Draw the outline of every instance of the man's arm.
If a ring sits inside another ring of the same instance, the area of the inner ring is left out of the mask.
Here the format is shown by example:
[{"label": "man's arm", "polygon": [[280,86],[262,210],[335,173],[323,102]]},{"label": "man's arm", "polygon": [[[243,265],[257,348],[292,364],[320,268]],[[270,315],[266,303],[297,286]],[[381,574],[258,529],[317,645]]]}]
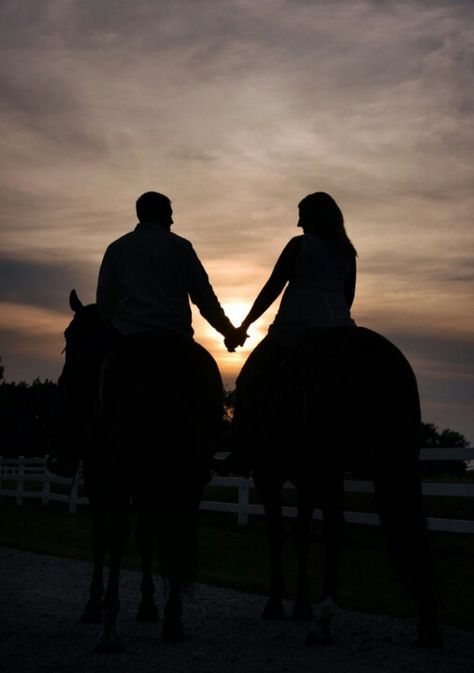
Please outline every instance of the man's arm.
[{"label": "man's arm", "polygon": [[234,351],[236,346],[242,346],[248,336],[247,331],[250,325],[262,315],[278,297],[289,280],[293,272],[296,257],[301,248],[302,242],[302,236],[291,239],[285,247],[277,261],[273,270],[269,278],[261,290],[247,316],[233,334],[224,341],[229,351]]},{"label": "man's arm", "polygon": [[193,248],[191,246],[190,265],[188,276],[188,290],[191,300],[198,308],[201,314],[211,325],[215,329],[225,337],[229,336],[236,331],[220,304],[209,281],[208,275]]},{"label": "man's arm", "polygon": [[114,261],[114,256],[109,245],[105,253],[100,267],[96,297],[97,306],[100,316],[104,322],[108,325],[112,324],[112,321],[117,309],[119,299],[118,286]]}]

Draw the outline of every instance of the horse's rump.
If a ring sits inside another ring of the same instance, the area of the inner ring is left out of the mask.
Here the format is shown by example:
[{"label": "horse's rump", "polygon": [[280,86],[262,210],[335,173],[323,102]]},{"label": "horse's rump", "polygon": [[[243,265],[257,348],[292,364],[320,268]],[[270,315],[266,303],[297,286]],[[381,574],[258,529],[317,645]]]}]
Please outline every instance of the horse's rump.
[{"label": "horse's rump", "polygon": [[137,334],[125,337],[106,359],[102,369],[101,392],[101,424],[106,437],[109,454],[126,458],[131,456],[143,466],[170,469],[180,469],[184,478],[187,470],[193,475],[196,469],[206,467],[217,448],[221,433],[223,392],[221,379],[216,363],[207,351],[194,341],[170,332]]},{"label": "horse's rump", "polygon": [[162,574],[166,577],[176,577],[185,584],[193,579],[196,569],[196,535],[197,513],[203,490],[210,477],[210,462],[220,439],[223,414],[223,388],[217,365],[208,352],[194,341],[169,332],[139,334],[124,338],[103,364],[101,387],[101,424],[106,450],[106,491],[112,503],[121,502],[126,506],[127,497],[133,496],[143,516],[147,517],[155,531]]},{"label": "horse's rump", "polygon": [[[324,448],[325,460],[330,461],[333,454],[344,452],[348,463],[360,463],[376,446],[408,444],[415,455],[419,448],[420,410],[416,380],[410,365],[399,349],[381,335],[363,327],[321,329],[304,342],[300,347],[289,352],[260,382],[258,413],[254,413],[256,444],[262,454],[271,452],[273,457],[296,463],[308,460],[308,446]],[[259,380],[258,372],[254,372],[253,380]],[[317,459],[321,461],[322,451]]]}]

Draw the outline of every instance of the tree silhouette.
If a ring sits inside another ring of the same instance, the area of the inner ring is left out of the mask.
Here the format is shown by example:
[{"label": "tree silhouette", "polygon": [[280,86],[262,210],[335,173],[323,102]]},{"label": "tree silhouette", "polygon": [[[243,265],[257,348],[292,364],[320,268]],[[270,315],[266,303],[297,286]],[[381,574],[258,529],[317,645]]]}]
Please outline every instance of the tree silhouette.
[{"label": "tree silhouette", "polygon": [[[7,382],[4,378],[4,366],[0,355],[0,455],[9,456],[40,456],[51,452],[51,447],[54,440],[57,417],[57,401],[58,391],[56,383],[47,379],[43,381],[37,378],[30,384],[23,382]],[[434,423],[421,423],[421,447],[426,448],[466,448],[471,446],[464,435],[449,428],[441,430]],[[421,465],[422,475],[431,476],[447,473],[461,476],[466,470],[466,460],[444,460],[442,461],[423,461]],[[235,389],[224,388],[224,421],[225,431],[229,430],[232,419],[235,396]]]},{"label": "tree silhouette", "polygon": [[[425,448],[466,448],[470,446],[464,435],[448,428],[440,431],[438,427],[432,423],[422,423],[421,436],[422,446]],[[421,471],[424,476],[433,476],[447,473],[461,476],[466,472],[467,464],[465,460],[443,460],[441,461],[423,461],[421,465]]]},{"label": "tree silhouette", "polygon": [[36,379],[30,384],[23,382],[18,383],[5,381],[3,377],[3,366],[0,365],[0,455],[12,457],[22,455],[31,457],[44,455],[50,452],[56,419],[57,407],[57,385],[54,381]]}]

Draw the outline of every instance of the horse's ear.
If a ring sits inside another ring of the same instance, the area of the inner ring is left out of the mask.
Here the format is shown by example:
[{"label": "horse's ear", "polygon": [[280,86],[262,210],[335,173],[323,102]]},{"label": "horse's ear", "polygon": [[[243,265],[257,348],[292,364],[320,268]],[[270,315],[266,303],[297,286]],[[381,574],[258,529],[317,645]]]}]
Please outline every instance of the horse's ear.
[{"label": "horse's ear", "polygon": [[71,310],[75,313],[84,307],[78,296],[75,289],[74,289],[70,292],[69,299],[69,303]]}]

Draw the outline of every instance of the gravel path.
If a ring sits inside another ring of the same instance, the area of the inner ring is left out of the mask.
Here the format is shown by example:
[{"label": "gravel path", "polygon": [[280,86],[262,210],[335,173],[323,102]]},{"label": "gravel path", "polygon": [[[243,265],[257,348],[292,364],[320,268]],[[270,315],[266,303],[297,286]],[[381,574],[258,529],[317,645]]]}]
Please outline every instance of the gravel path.
[{"label": "gravel path", "polygon": [[91,570],[90,564],[0,547],[0,672],[5,673],[194,673],[354,673],[474,673],[474,633],[445,628],[446,646],[443,651],[420,651],[412,646],[414,624],[410,621],[341,610],[336,619],[337,636],[333,645],[325,647],[307,647],[304,642],[307,625],[291,622],[266,622],[259,617],[266,599],[262,596],[198,584],[193,601],[188,601],[185,610],[186,643],[166,644],[159,640],[160,625],[139,624],[133,619],[138,602],[138,574],[127,570],[123,574],[120,626],[125,648],[120,654],[96,655],[93,650],[98,625],[81,625],[77,623],[86,596]]}]

